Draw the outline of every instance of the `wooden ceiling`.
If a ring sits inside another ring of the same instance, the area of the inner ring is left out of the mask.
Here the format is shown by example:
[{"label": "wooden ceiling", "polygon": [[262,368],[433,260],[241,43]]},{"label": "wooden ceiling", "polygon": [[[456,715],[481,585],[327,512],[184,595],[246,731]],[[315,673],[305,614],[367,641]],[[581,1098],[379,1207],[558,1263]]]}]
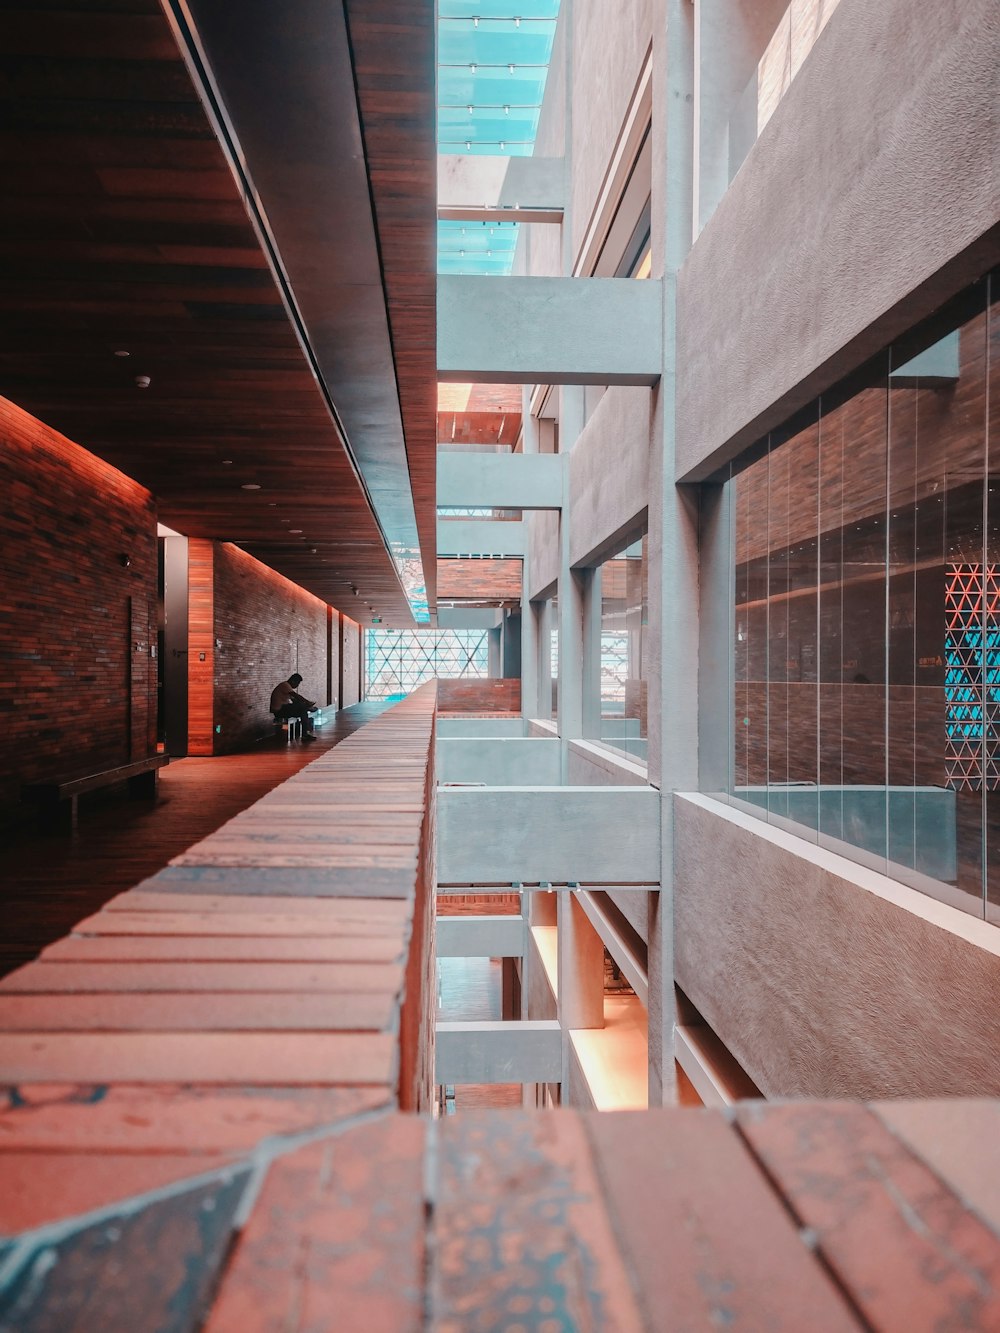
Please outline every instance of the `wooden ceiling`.
[{"label": "wooden ceiling", "polygon": [[[174,39],[170,23],[155,0],[26,0],[0,7],[0,155],[7,197],[0,213],[0,393],[152,489],[162,521],[187,535],[233,541],[329,603],[355,611],[366,603],[390,623],[410,623],[409,610],[386,544],[241,198],[239,188]],[[379,14],[399,13],[410,44],[409,84],[425,80],[425,108],[416,89],[405,104],[415,120],[402,148],[389,142],[376,97],[362,129],[382,262],[402,416],[429,581],[434,572],[434,225],[433,8],[412,0],[365,0],[368,65],[374,61]],[[406,182],[392,174],[401,150],[412,155]],[[331,248],[343,242],[333,218],[326,230]],[[381,98],[392,94],[394,73],[389,64]],[[150,376],[149,389],[136,387],[139,375]],[[355,450],[363,453],[361,416]],[[414,164],[423,153],[426,181]],[[412,188],[408,204],[393,197]]]}]

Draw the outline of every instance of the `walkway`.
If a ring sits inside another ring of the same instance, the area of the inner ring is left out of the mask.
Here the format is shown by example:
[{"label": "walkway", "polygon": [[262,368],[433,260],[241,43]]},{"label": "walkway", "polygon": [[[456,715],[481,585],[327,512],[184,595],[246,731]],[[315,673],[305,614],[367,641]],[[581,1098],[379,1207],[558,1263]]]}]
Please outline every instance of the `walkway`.
[{"label": "walkway", "polygon": [[25,963],[118,893],[159,871],[176,856],[386,710],[387,703],[361,703],[345,709],[319,730],[317,744],[264,742],[250,753],[176,760],[160,772],[157,802],[129,801],[122,790],[81,800],[80,828],[76,836],[44,835],[28,827],[15,835],[0,853],[0,878],[4,919],[0,942],[0,976]]}]

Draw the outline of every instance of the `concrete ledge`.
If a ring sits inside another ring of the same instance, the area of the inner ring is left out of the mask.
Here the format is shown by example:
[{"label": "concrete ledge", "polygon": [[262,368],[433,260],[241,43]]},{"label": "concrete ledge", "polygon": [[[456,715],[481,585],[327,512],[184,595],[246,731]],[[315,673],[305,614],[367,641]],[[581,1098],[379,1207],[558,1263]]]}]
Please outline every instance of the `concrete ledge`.
[{"label": "concrete ledge", "polygon": [[525,945],[525,922],[522,916],[501,916],[480,915],[464,917],[438,916],[436,923],[436,957],[481,958],[507,958],[522,957]]},{"label": "concrete ledge", "polygon": [[614,884],[658,884],[660,872],[660,793],[651,787],[486,787],[438,789],[438,880],[440,884],[475,884],[492,882]]},{"label": "concrete ledge", "polygon": [[834,1096],[855,1098],[995,1094],[1000,1090],[1000,1007],[1000,931],[987,923],[706,796],[678,793],[674,798],[674,889],[676,981],[766,1097]]},{"label": "concrete ledge", "polygon": [[507,277],[500,282],[490,277],[439,275],[437,314],[438,377],[441,381],[508,383],[653,385],[662,372],[662,292],[659,280]]},{"label": "concrete ledge", "polygon": [[562,1035],[558,1021],[437,1023],[435,1081],[439,1084],[560,1083],[562,1076]]},{"label": "concrete ledge", "polygon": [[440,507],[540,509],[560,509],[563,502],[563,457],[556,455],[540,455],[442,452],[438,454],[437,475],[437,502]]},{"label": "concrete ledge", "polygon": [[510,786],[558,786],[561,781],[561,746],[558,740],[517,737],[488,738],[482,737],[453,737],[437,739],[437,774],[439,783],[475,783]]}]

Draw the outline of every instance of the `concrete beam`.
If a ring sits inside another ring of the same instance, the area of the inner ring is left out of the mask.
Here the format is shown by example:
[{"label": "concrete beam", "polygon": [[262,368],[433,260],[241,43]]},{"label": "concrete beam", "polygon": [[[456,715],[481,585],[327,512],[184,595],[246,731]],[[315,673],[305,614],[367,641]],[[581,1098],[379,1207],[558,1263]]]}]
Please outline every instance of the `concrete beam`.
[{"label": "concrete beam", "polygon": [[441,608],[437,614],[438,627],[444,629],[470,629],[489,630],[499,627],[502,612],[492,608]]},{"label": "concrete beam", "polygon": [[511,520],[439,519],[437,525],[437,553],[438,557],[461,556],[524,557],[526,549],[525,533],[522,522]]},{"label": "concrete beam", "polygon": [[561,223],[564,215],[562,208],[533,208],[496,205],[496,207],[446,206],[437,208],[439,221],[467,221],[483,223],[496,222],[546,223],[551,224]]},{"label": "concrete beam", "polygon": [[659,884],[660,872],[660,793],[652,787],[481,787],[438,789],[438,879],[441,884],[471,884],[504,882],[609,884]]},{"label": "concrete beam", "polygon": [[624,279],[511,277],[498,281],[489,277],[440,275],[437,283],[438,378],[444,381],[567,384],[616,384],[653,385],[662,371],[662,292],[659,280],[635,281]]},{"label": "concrete beam", "polygon": [[436,748],[436,766],[439,783],[474,783],[509,786],[558,786],[560,781],[562,743],[557,739],[529,738],[522,737],[488,738],[481,735],[477,737],[454,738],[439,737]]},{"label": "concrete beam", "polygon": [[438,717],[436,724],[436,734],[438,738],[461,737],[522,737],[524,733],[524,718],[494,717]]},{"label": "concrete beam", "polygon": [[559,509],[562,503],[564,458],[558,455],[536,455],[447,452],[439,452],[437,471],[437,502],[439,507],[486,508]]},{"label": "concrete beam", "polygon": [[435,1082],[439,1084],[560,1083],[562,1074],[561,1029],[558,1021],[522,1021],[518,1022],[472,1022],[460,1023],[438,1022],[436,1030],[436,1057]]},{"label": "concrete beam", "polygon": [[480,915],[467,917],[438,917],[436,923],[436,953],[438,957],[479,958],[519,957],[523,955],[525,940],[525,922],[522,916],[501,916]]},{"label": "concrete beam", "polygon": [[533,157],[508,159],[477,155],[443,154],[438,157],[438,191],[439,209],[516,208],[562,210],[565,196],[565,164],[562,158]]}]

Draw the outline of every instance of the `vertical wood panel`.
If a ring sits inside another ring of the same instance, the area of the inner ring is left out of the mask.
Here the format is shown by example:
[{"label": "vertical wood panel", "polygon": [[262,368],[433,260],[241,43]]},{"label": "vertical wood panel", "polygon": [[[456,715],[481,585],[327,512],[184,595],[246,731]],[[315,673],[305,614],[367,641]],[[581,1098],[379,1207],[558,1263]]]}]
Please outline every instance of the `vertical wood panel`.
[{"label": "vertical wood panel", "polygon": [[214,597],[213,542],[202,539],[191,539],[188,546],[189,560],[189,586],[188,719],[189,732],[188,753],[192,755],[211,755],[214,751]]}]

